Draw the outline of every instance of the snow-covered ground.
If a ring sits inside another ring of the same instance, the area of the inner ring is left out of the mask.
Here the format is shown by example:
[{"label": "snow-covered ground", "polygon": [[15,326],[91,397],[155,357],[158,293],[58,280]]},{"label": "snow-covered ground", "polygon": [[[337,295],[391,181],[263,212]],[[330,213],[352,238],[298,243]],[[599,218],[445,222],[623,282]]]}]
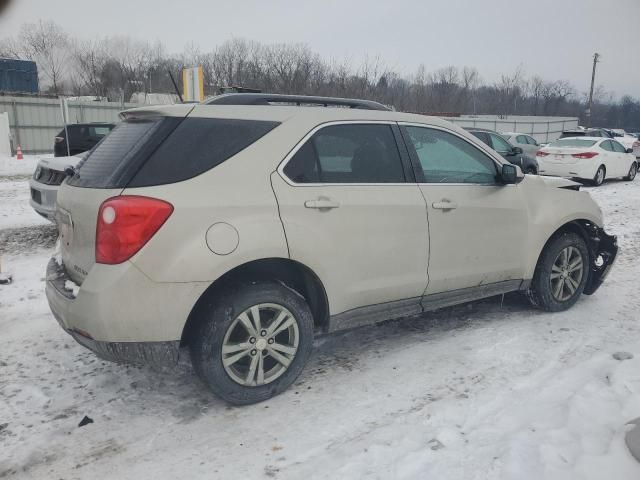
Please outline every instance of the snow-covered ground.
[{"label": "snow-covered ground", "polygon": [[[298,382],[285,393],[265,403],[241,408],[231,407],[216,399],[197,381],[186,358],[176,370],[160,372],[145,368],[120,366],[103,362],[74,342],[55,322],[44,298],[44,269],[55,240],[55,230],[31,215],[28,208],[13,208],[0,227],[0,255],[14,276],[14,284],[0,287],[0,478],[203,478],[354,479],[358,478],[509,479],[640,479],[640,464],[634,461],[624,445],[625,422],[640,416],[640,301],[636,283],[640,275],[640,181],[607,183],[591,192],[605,211],[609,230],[619,235],[621,254],[605,285],[593,297],[585,297],[568,313],[547,314],[532,309],[518,296],[495,298],[422,316],[317,339],[313,357]],[[1,212],[5,213],[5,198],[21,198],[27,180],[0,178]],[[621,350],[635,354],[633,359],[618,362],[611,355]],[[95,422],[77,427],[86,414]]]}]

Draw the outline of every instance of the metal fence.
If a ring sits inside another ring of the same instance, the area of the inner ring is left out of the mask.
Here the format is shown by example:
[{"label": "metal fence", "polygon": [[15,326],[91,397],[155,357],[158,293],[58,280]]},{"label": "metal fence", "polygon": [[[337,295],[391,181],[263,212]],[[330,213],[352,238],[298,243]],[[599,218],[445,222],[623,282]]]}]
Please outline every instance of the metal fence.
[{"label": "metal fence", "polygon": [[[32,154],[53,152],[54,137],[63,127],[62,115],[59,100],[34,97],[0,96],[0,113],[8,112],[13,152],[19,145],[23,152]],[[480,127],[502,132],[509,131],[530,134],[541,143],[557,139],[563,130],[571,129],[578,126],[578,119],[574,117],[512,116],[506,117],[487,115],[464,115],[457,117],[445,117],[445,119],[464,127]],[[120,111],[141,105],[132,103],[77,101],[68,100],[69,123],[92,122],[116,122]]]},{"label": "metal fence", "polygon": [[[62,113],[59,100],[46,98],[11,96],[0,96],[0,113],[8,112],[12,147],[14,152],[19,145],[25,154],[49,153],[53,152],[54,137],[63,127]],[[116,122],[120,111],[140,105],[129,103],[78,101],[68,100],[69,123],[94,122]]]},{"label": "metal fence", "polygon": [[457,124],[462,127],[475,127],[484,128],[500,132],[514,132],[528,134],[535,138],[539,142],[543,143],[556,140],[564,130],[575,129],[578,125],[579,120],[575,117],[525,116],[506,116],[508,117],[489,115],[464,115],[459,117],[442,117],[445,119]]}]

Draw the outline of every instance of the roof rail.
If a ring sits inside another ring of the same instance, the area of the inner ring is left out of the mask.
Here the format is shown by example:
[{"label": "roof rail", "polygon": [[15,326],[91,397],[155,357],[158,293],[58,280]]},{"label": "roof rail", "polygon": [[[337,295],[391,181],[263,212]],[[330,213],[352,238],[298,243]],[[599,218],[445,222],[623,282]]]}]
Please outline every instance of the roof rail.
[{"label": "roof rail", "polygon": [[316,96],[274,94],[256,93],[231,93],[227,94],[219,95],[205,101],[204,104],[209,105],[270,105],[274,103],[280,103],[301,105],[340,106],[356,109],[375,110],[381,110],[390,111],[390,108],[378,102],[366,100]]}]

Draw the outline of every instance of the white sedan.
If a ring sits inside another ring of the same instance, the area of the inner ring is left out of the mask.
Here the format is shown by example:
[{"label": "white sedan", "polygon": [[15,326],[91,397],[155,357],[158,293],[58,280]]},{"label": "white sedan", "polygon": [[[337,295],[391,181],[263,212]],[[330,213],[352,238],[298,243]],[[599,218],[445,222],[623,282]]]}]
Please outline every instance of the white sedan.
[{"label": "white sedan", "polygon": [[628,180],[633,180],[636,175],[638,166],[635,155],[616,140],[598,137],[573,137],[559,139],[540,149],[536,155],[539,166],[539,174],[572,178],[590,181],[597,186],[602,184],[605,178],[618,178],[622,177]]}]

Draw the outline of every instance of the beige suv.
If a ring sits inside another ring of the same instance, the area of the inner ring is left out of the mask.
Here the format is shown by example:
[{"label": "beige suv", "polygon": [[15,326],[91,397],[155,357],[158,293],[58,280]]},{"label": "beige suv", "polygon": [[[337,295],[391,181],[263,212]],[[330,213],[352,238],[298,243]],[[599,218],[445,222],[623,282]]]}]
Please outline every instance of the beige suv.
[{"label": "beige suv", "polygon": [[123,121],[98,145],[59,189],[57,214],[61,249],[48,265],[46,292],[49,304],[60,325],[80,343],[106,359],[121,362],[175,364],[181,347],[188,347],[195,370],[212,391],[230,403],[245,404],[264,400],[287,389],[301,372],[311,352],[314,335],[422,313],[437,308],[514,291],[526,293],[534,305],[549,311],[562,311],[599,287],[618,253],[615,238],[604,233],[600,209],[586,192],[569,180],[524,175],[478,139],[445,120],[391,111],[371,101],[232,93],[218,97],[206,104],[146,107],[125,112]]}]

